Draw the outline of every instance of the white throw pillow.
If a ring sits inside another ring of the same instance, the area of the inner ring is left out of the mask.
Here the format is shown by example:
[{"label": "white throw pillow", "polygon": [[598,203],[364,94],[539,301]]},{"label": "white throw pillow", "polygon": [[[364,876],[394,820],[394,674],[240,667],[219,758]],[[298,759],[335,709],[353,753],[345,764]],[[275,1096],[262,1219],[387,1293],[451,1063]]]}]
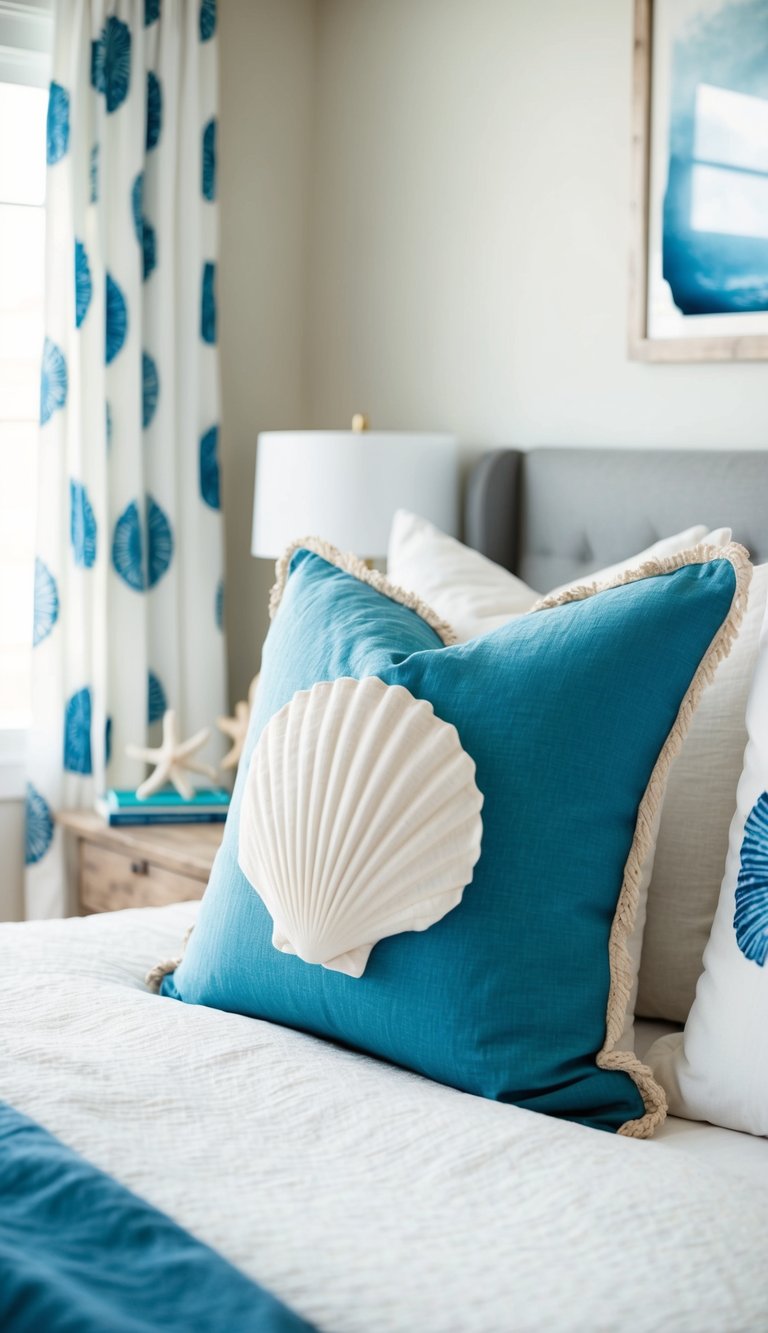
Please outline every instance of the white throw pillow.
[{"label": "white throw pillow", "polygon": [[768,594],[768,564],[755,568],[746,613],[729,657],[720,664],[711,687],[704,693],[683,746],[670,771],[655,852],[650,881],[646,886],[645,929],[639,913],[636,929],[643,936],[636,1012],[644,1017],[684,1024],[692,1004],[718,900],[728,848],[729,831],[747,738],[745,711],[757,660],[760,635]]},{"label": "white throw pillow", "polygon": [[415,593],[453,627],[461,642],[491,631],[506,623],[511,617],[529,611],[541,595],[507,570],[441,531],[426,520],[405,510],[397,510],[390,533],[387,560],[387,576],[392,583]]},{"label": "white throw pillow", "polygon": [[651,559],[662,559],[703,543],[721,548],[731,539],[730,529],[723,528],[709,533],[705,525],[698,525],[658,542],[623,561],[553,590],[534,590],[515,575],[438,529],[426,520],[405,510],[395,513],[390,534],[387,562],[387,575],[391,582],[416,593],[454,628],[461,642],[496,629],[514,616],[527,613],[538,600],[542,592],[557,594],[576,584],[609,581],[625,570],[636,568]]},{"label": "white throw pillow", "polygon": [[747,708],[748,741],[737,796],[737,808],[731,824],[727,861],[714,923],[704,956],[704,967],[684,1032],[659,1039],[645,1058],[667,1091],[672,1113],[763,1136],[768,1134],[768,614],[764,620],[757,666]]}]

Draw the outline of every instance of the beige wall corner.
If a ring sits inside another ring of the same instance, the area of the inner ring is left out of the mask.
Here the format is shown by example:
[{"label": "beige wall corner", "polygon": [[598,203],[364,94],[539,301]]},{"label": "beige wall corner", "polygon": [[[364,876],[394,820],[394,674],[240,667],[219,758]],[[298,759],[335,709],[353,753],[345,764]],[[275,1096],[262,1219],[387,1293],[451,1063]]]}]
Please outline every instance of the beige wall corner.
[{"label": "beige wall corner", "polygon": [[220,275],[223,495],[226,541],[226,618],[231,702],[247,697],[247,687],[258,666],[261,646],[268,624],[268,597],[274,574],[271,564],[250,557],[250,538],[256,439],[259,430],[305,426],[303,349],[310,142],[314,76],[315,0],[228,0],[220,6]]}]

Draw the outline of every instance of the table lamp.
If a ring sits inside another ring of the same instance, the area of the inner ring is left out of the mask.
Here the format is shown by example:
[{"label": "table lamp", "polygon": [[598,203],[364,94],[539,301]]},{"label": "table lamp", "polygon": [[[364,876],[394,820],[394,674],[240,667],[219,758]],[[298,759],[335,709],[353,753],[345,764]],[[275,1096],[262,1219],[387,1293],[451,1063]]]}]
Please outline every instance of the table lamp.
[{"label": "table lamp", "polygon": [[392,517],[398,508],[407,508],[455,536],[458,522],[458,451],[455,437],[443,434],[368,431],[365,419],[357,415],[351,431],[264,431],[258,437],[251,554],[258,557],[278,558],[295,539],[315,535],[366,560],[380,559],[386,554]]}]

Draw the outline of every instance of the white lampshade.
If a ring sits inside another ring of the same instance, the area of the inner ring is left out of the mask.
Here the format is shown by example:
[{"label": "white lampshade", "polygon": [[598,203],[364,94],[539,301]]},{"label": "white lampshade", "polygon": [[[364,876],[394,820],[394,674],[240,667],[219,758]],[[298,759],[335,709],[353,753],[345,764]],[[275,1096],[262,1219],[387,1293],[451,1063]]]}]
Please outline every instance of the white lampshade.
[{"label": "white lampshade", "polygon": [[393,514],[402,507],[423,516],[448,533],[456,534],[458,517],[458,455],[456,438],[448,435],[366,431],[294,431],[261,433],[258,438],[252,541],[253,556],[276,558],[296,539],[315,535],[365,559],[385,556]]}]

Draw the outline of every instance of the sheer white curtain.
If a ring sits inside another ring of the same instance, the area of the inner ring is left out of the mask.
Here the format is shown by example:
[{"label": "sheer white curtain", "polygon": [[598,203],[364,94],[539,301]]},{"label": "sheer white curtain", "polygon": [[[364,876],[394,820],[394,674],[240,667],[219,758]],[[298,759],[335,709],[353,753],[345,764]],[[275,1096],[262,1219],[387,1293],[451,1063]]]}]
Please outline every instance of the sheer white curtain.
[{"label": "sheer white curtain", "polygon": [[216,127],[216,0],[56,0],[47,140],[46,332],[41,379],[39,505],[34,615],[33,708],[27,815],[27,913],[33,917],[56,915],[66,909],[57,810],[90,804],[106,785],[135,786],[145,770],[123,756],[126,741],[143,741],[168,706],[174,706],[187,733],[211,721],[224,705],[223,583],[218,444]]}]

